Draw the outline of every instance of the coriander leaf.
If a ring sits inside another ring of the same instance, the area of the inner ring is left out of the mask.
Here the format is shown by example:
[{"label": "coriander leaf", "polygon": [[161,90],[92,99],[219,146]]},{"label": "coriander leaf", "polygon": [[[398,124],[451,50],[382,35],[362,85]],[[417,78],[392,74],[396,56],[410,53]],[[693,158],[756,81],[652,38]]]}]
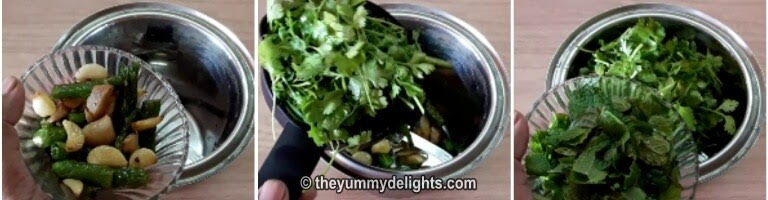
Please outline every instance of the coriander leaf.
[{"label": "coriander leaf", "polygon": [[371,137],[372,133],[371,131],[364,131],[360,133],[360,134],[352,136],[347,139],[347,143],[349,146],[350,147],[356,147],[362,144],[363,144],[367,143],[371,141]]},{"label": "coriander leaf", "polygon": [[383,88],[387,86],[388,82],[386,78],[383,77],[386,77],[385,72],[381,71],[378,64],[375,61],[371,60],[363,65],[363,76],[374,86],[378,88]]},{"label": "coriander leaf", "polygon": [[310,138],[312,138],[316,145],[318,146],[322,146],[327,140],[328,142],[328,136],[318,127],[313,127],[315,126],[311,127],[308,133]]},{"label": "coriander leaf", "polygon": [[[311,28],[312,32],[311,33],[312,38],[316,40],[321,40],[326,38],[329,34],[326,24],[325,24],[320,21],[314,21]],[[331,46],[324,42],[322,46],[326,48],[319,48],[322,49],[331,48]]]},{"label": "coriander leaf", "polygon": [[353,16],[353,23],[356,28],[364,28],[366,24],[366,17],[368,14],[367,10],[362,6],[358,6]]},{"label": "coriander leaf", "polygon": [[725,121],[724,128],[729,134],[734,134],[736,131],[736,126],[735,121],[733,117],[729,115],[727,115],[723,117]]},{"label": "coriander leaf", "polygon": [[739,104],[738,101],[737,101],[730,99],[725,99],[722,103],[717,109],[718,110],[720,110],[724,112],[732,112],[737,108]]},{"label": "coriander leaf", "polygon": [[282,4],[283,0],[268,0],[267,3],[267,18],[268,22],[272,22],[283,17],[284,15],[284,10]]},{"label": "coriander leaf", "polygon": [[695,130],[696,124],[696,120],[693,113],[693,111],[690,107],[676,105],[677,109],[677,111],[686,124],[688,128],[688,129]]},{"label": "coriander leaf", "polygon": [[323,57],[319,54],[313,54],[307,57],[306,57],[304,61],[298,67],[300,68],[293,68],[297,73],[298,78],[303,79],[308,79],[313,78],[322,73],[326,69],[323,63]]},{"label": "coriander leaf", "polygon": [[331,65],[336,66],[336,68],[341,75],[348,76],[354,76],[355,73],[358,69],[361,64],[361,63],[357,62],[357,60],[348,58],[338,53],[332,53],[331,55],[326,57],[326,63]]},{"label": "coriander leaf", "polygon": [[362,81],[358,77],[354,77],[349,79],[348,88],[352,95],[355,100],[360,100],[361,96],[364,92],[364,91],[368,91],[367,86],[363,85]]},{"label": "coriander leaf", "polygon": [[259,43],[259,58],[262,63],[262,66],[266,69],[268,73],[273,74],[283,74],[283,66],[279,60],[280,56],[280,49],[272,42],[273,38],[269,37]]},{"label": "coriander leaf", "polygon": [[360,50],[363,46],[366,43],[362,41],[357,41],[353,46],[349,48],[345,54],[346,57],[349,58],[353,58],[358,55],[358,54]]},{"label": "coriander leaf", "polygon": [[323,114],[326,115],[330,114],[335,111],[337,107],[341,105],[342,103],[341,99],[343,94],[343,91],[334,91],[327,94],[326,95],[323,100],[325,103],[323,110]]}]

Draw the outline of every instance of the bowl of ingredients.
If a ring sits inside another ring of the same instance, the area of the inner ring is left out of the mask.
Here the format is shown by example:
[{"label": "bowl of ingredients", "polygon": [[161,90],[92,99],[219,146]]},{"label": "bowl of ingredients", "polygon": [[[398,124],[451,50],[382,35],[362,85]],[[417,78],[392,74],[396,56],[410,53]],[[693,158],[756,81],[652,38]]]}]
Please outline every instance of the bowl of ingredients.
[{"label": "bowl of ingredients", "polygon": [[571,79],[551,89],[535,102],[533,108],[526,116],[532,134],[524,161],[525,168],[535,197],[545,199],[640,199],[689,199],[693,197],[698,178],[698,151],[692,136],[685,122],[685,116],[680,115],[673,105],[657,94],[656,90],[638,83],[619,78],[592,76]]},{"label": "bowl of ingredients", "polygon": [[173,4],[150,2],[124,4],[104,9],[85,18],[70,28],[55,45],[54,50],[71,46],[92,45],[106,46],[129,52],[150,64],[150,69],[163,76],[173,88],[184,106],[190,129],[189,151],[181,177],[173,186],[178,187],[202,181],[225,168],[235,160],[253,140],[255,108],[255,87],[253,75],[253,58],[238,37],[227,27],[201,12],[193,9]]},{"label": "bowl of ingredients", "polygon": [[595,17],[579,27],[563,44],[555,55],[551,64],[547,84],[550,88],[570,78],[586,75],[610,76],[633,80],[656,90],[657,94],[672,104],[684,120],[700,151],[699,158],[700,181],[704,182],[717,176],[741,159],[757,140],[764,120],[765,111],[764,81],[759,65],[743,40],[730,29],[715,19],[699,11],[683,7],[661,4],[639,4],[614,9]]},{"label": "bowl of ingredients", "polygon": [[[443,178],[460,176],[474,168],[492,152],[501,140],[509,123],[509,92],[502,63],[488,41],[476,30],[464,22],[440,10],[407,4],[384,4],[380,6],[364,1],[326,1],[321,6],[312,1],[276,4],[268,5],[267,17],[260,24],[262,39],[259,46],[259,60],[262,67],[262,90],[276,118],[285,128],[259,172],[261,184],[263,177],[287,178],[286,183],[297,182],[301,176],[270,169],[272,159],[277,163],[290,156],[280,151],[294,151],[303,158],[297,165],[306,165],[307,169],[298,170],[310,174],[318,161],[306,155],[315,152],[334,167],[352,177],[365,178],[386,178],[408,175]],[[308,139],[300,145],[285,145],[284,138],[294,130],[298,133],[290,138]],[[298,20],[307,21],[298,28],[290,28]]]},{"label": "bowl of ingredients", "polygon": [[253,118],[255,114],[253,59],[245,47],[235,34],[222,24],[205,14],[190,8],[172,4],[149,2],[142,2],[119,5],[97,12],[74,25],[55,45],[55,49],[64,48],[68,46],[91,45],[109,46],[129,52],[146,61],[151,65],[151,69],[164,77],[173,86],[186,110],[190,125],[189,155],[180,179],[174,185],[178,187],[202,181],[220,171],[230,164],[240,155],[253,140]]},{"label": "bowl of ingredients", "polygon": [[31,174],[44,191],[56,199],[148,199],[157,197],[169,187],[179,176],[187,155],[188,124],[184,109],[171,86],[157,74],[149,70],[147,63],[129,53],[112,48],[99,46],[80,46],[61,49],[41,58],[21,77],[26,93],[24,113],[16,128],[19,136],[22,156]]}]

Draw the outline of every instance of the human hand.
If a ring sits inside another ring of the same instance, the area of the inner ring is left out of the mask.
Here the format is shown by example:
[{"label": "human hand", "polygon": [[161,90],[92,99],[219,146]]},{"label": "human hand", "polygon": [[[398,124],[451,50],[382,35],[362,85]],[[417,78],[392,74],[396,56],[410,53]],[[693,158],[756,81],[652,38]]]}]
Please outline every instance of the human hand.
[{"label": "human hand", "polygon": [[3,153],[2,158],[3,162],[2,169],[3,176],[2,180],[3,186],[3,199],[9,200],[24,199],[46,199],[45,195],[42,193],[27,169],[21,155],[17,133],[14,126],[18,121],[23,113],[25,97],[24,96],[24,89],[22,84],[16,77],[8,77],[3,80],[2,88],[3,86],[3,117],[2,121]]},{"label": "human hand", "polygon": [[515,196],[514,199],[530,199],[532,198],[529,186],[527,184],[527,174],[523,171],[522,160],[524,155],[527,148],[529,137],[529,131],[527,121],[523,115],[517,111],[515,111],[514,135],[515,139],[514,148],[514,168],[515,172],[514,179],[514,192]]},{"label": "human hand", "polygon": [[[289,192],[287,186],[281,180],[271,179],[264,182],[264,183],[259,190],[259,199],[268,200],[289,200]],[[303,200],[311,200],[315,199],[316,195],[316,190],[310,189],[302,194],[302,196],[298,199]]]}]

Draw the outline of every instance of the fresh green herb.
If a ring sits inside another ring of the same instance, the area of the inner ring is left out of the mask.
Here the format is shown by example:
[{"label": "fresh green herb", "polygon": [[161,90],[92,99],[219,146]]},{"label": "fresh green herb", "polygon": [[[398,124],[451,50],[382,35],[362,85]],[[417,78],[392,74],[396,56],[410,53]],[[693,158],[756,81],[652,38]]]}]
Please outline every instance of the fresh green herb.
[{"label": "fresh green herb", "polygon": [[376,157],[377,166],[388,168],[389,168],[394,165],[395,159],[394,155],[390,154],[376,154],[375,153]]},{"label": "fresh green herb", "polygon": [[700,145],[716,143],[718,141],[729,140],[736,131],[736,122],[730,114],[738,107],[739,101],[723,98],[723,84],[720,78],[724,66],[722,57],[711,54],[708,50],[702,51],[695,41],[695,30],[688,28],[669,34],[660,23],[650,19],[639,19],[635,25],[629,28],[619,37],[607,41],[599,40],[600,47],[592,52],[592,59],[587,66],[580,69],[580,74],[596,74],[606,76],[612,76],[635,80],[657,89],[661,97],[673,103],[689,129],[695,133],[694,137]]},{"label": "fresh green herb", "polygon": [[[671,145],[676,132],[684,130],[685,126],[675,110],[665,107],[664,100],[635,91],[628,94],[616,94],[629,89],[617,82],[602,84],[587,84],[568,93],[569,100],[567,113],[558,113],[553,116],[548,129],[537,131],[532,137],[529,151],[525,159],[525,167],[532,180],[537,199],[679,199],[681,195],[676,157]],[[662,120],[665,122],[649,123]]]},{"label": "fresh green herb", "polygon": [[339,144],[349,142],[350,147],[361,143],[361,137],[355,138],[357,133],[348,134],[347,130],[363,115],[375,116],[378,112],[395,101],[401,101],[413,109],[417,109],[424,113],[423,103],[425,99],[424,91],[416,81],[431,73],[438,66],[451,66],[448,62],[427,56],[414,41],[417,34],[410,36],[404,28],[386,20],[369,16],[364,6],[365,0],[328,0],[318,1],[298,0],[290,1],[272,0],[268,2],[267,18],[270,28],[259,44],[259,56],[260,64],[270,75],[272,91],[278,101],[282,102],[289,110],[310,127],[308,134],[319,147],[332,142]]}]

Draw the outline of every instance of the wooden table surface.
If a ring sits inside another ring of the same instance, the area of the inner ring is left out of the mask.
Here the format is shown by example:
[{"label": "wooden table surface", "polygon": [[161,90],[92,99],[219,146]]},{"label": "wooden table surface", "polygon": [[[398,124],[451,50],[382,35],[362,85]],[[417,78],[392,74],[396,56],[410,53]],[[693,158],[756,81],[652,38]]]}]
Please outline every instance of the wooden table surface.
[{"label": "wooden table surface", "polygon": [[[406,2],[441,9],[467,22],[479,30],[492,44],[504,61],[505,66],[509,66],[510,22],[510,6],[509,1],[505,0],[450,1],[440,0],[372,0],[376,3]],[[414,196],[414,198],[425,199],[506,199],[510,198],[510,135],[509,131],[498,148],[478,168],[465,176],[477,178],[478,184],[478,191],[449,191],[431,192]],[[269,109],[264,102],[263,97],[259,95],[258,134],[258,161],[263,162],[274,143],[270,126],[270,114]],[[318,199],[377,199],[382,197],[373,192],[367,191],[345,191],[339,195],[331,191],[318,191]],[[330,170],[326,177],[349,177],[336,170]],[[259,0],[259,9],[258,16],[265,16],[265,0]],[[322,161],[317,164],[314,175],[320,174],[327,164]],[[276,122],[276,129],[278,136],[282,129]]]},{"label": "wooden table surface", "polygon": [[[615,7],[634,3],[637,1],[606,1],[592,0],[570,1],[546,0],[515,1],[515,38],[514,97],[515,109],[524,112],[529,111],[533,103],[545,90],[546,75],[549,64],[556,50],[570,33],[579,25],[595,15]],[[765,165],[766,159],[765,148],[766,144],[764,128],[759,140],[743,159],[723,175],[698,187],[696,195],[697,199],[765,199]],[[761,65],[765,67],[765,0],[759,0],[719,1],[715,0],[700,0],[696,1],[662,1],[668,3],[683,5],[700,10],[719,20],[731,28],[746,41]]]},{"label": "wooden table surface", "polygon": [[[62,1],[24,0],[4,0],[3,5],[3,66],[2,70],[4,76],[19,76],[32,64],[38,59],[51,51],[53,46],[60,36],[66,32],[69,28],[82,19],[102,9],[116,5],[132,2],[123,0]],[[202,182],[176,189],[167,194],[164,199],[228,199],[237,200],[254,198],[254,172],[254,152],[252,144],[232,164],[219,173]],[[253,51],[253,18],[254,14],[253,1],[245,0],[180,0],[174,2],[200,11],[222,23],[233,31],[251,52]]]}]

